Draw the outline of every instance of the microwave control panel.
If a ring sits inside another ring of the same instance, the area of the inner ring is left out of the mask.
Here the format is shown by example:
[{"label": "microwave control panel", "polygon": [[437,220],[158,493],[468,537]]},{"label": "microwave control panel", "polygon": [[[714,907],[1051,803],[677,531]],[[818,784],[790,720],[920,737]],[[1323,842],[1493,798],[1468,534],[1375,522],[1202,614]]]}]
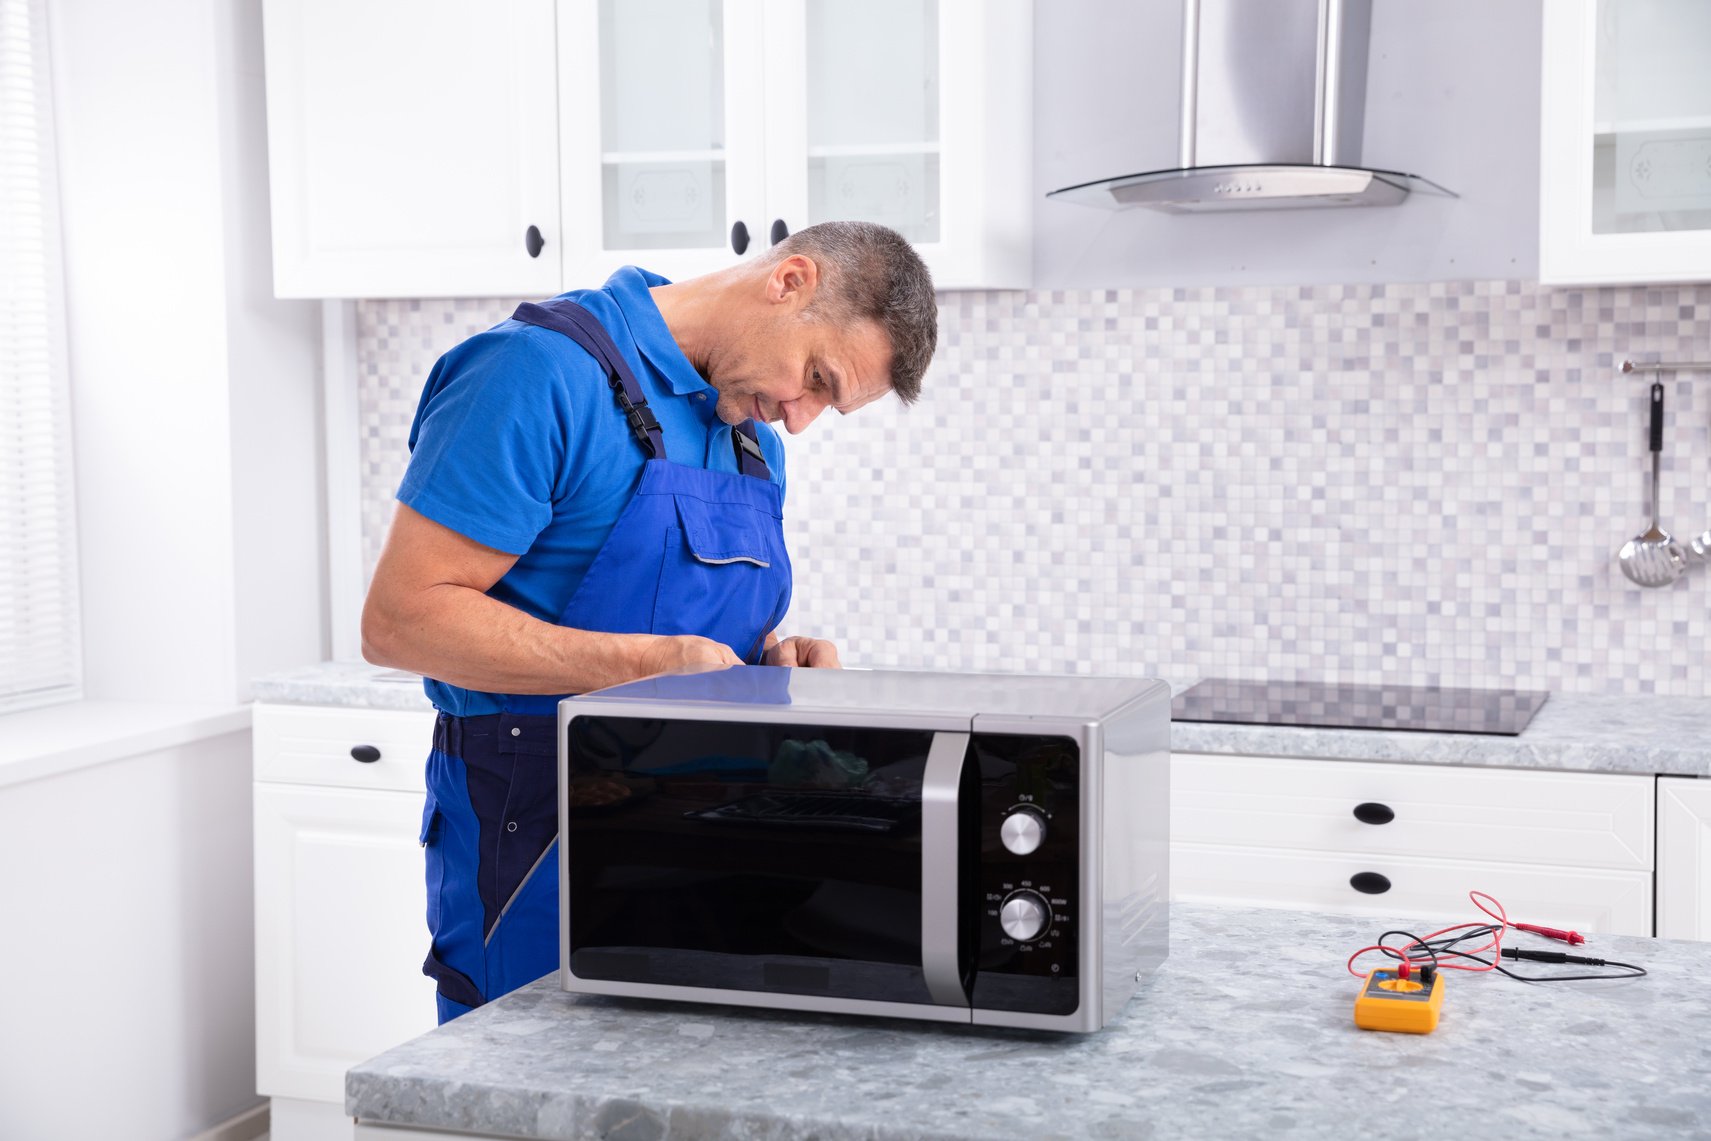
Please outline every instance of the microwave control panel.
[{"label": "microwave control panel", "polygon": [[974,939],[977,947],[971,1000],[977,1008],[1047,1014],[1071,1014],[1079,1007],[1078,952],[1080,935],[1079,820],[1081,761],[1078,743],[1066,736],[977,734],[972,742],[980,789],[978,803],[979,860]]}]

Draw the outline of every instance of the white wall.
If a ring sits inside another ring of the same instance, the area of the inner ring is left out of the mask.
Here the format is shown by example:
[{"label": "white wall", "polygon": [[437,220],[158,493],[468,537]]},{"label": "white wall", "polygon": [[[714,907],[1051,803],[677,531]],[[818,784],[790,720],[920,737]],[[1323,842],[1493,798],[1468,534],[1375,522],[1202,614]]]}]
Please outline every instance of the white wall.
[{"label": "white wall", "polygon": [[[63,219],[88,699],[110,703],[185,703],[205,712],[246,700],[252,675],[324,659],[327,639],[318,430],[319,306],[271,299],[259,0],[48,0]],[[0,966],[13,985],[0,1026],[0,1138],[185,1138],[255,1103],[250,735],[226,734],[0,789],[0,905],[8,919]]]},{"label": "white wall", "polygon": [[9,980],[0,1028],[0,1136],[19,1139],[164,1141],[191,1135],[255,1103],[249,788],[248,733],[231,734],[115,763],[0,789],[0,868],[7,870],[0,900],[6,919],[0,946],[0,977]]},{"label": "white wall", "polygon": [[323,658],[325,630],[315,433],[318,307],[271,301],[258,2],[222,0],[50,0],[62,186],[88,697],[93,699],[231,702],[245,696],[252,673]]}]

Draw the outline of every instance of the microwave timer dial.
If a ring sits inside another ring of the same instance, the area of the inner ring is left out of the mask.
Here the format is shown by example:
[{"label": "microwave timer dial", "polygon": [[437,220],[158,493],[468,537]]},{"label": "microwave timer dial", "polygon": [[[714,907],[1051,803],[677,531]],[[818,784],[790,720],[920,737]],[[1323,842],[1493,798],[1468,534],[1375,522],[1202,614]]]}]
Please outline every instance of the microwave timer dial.
[{"label": "microwave timer dial", "polygon": [[1052,917],[1049,905],[1044,897],[1034,891],[1023,889],[1012,892],[1001,904],[999,918],[1005,934],[1019,942],[1031,942],[1040,937],[1048,928]]},{"label": "microwave timer dial", "polygon": [[1000,828],[1000,838],[1005,848],[1014,855],[1023,856],[1030,854],[1039,848],[1047,834],[1044,815],[1035,808],[1023,806],[1015,809],[1005,816]]}]

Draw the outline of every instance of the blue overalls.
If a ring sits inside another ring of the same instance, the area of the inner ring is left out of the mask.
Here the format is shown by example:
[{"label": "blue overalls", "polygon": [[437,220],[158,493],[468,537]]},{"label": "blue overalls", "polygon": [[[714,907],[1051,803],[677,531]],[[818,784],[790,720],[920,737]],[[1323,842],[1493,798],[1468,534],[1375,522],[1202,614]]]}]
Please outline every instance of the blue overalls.
[{"label": "blue overalls", "polygon": [[[780,622],[791,597],[791,570],[782,534],[782,492],[762,457],[752,420],[733,432],[738,472],[710,471],[668,460],[664,436],[620,351],[592,313],[566,298],[518,307],[513,319],[562,333],[592,355],[604,368],[620,411],[648,458],[635,491],[557,622],[563,626],[604,632],[702,636],[723,643],[750,665],[761,661],[765,637]],[[422,970],[437,981],[439,1020],[445,1022],[559,967],[556,696],[511,695],[499,714],[463,717],[440,714],[427,767],[428,798],[423,823],[431,949]]]}]

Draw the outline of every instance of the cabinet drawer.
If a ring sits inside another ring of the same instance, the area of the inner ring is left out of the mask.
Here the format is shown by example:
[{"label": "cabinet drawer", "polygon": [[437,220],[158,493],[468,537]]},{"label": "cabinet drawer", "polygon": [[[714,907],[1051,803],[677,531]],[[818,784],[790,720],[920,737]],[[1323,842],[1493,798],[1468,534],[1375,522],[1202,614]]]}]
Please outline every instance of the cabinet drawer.
[{"label": "cabinet drawer", "polygon": [[[1478,922],[1481,916],[1467,897],[1470,889],[1484,892],[1501,901],[1511,920],[1588,932],[1652,935],[1652,876],[1648,872],[1593,870],[1396,856],[1371,857],[1345,854],[1173,843],[1171,850],[1172,900],[1320,910],[1431,922]],[[1366,894],[1351,887],[1350,878],[1362,873],[1382,875],[1390,886],[1380,894]]]},{"label": "cabinet drawer", "polygon": [[[425,791],[424,764],[431,749],[435,713],[406,711],[257,704],[254,709],[255,780],[343,787]],[[375,750],[379,757],[368,762],[357,759],[352,750],[362,748],[364,756]]]},{"label": "cabinet drawer", "polygon": [[[1626,870],[1651,870],[1654,857],[1654,779],[1648,775],[1562,773],[1359,762],[1178,754],[1172,758],[1172,839],[1177,841],[1256,847],[1431,857]],[[1354,814],[1359,805],[1382,806],[1366,810],[1374,818],[1392,815],[1387,823],[1365,823]]]}]

